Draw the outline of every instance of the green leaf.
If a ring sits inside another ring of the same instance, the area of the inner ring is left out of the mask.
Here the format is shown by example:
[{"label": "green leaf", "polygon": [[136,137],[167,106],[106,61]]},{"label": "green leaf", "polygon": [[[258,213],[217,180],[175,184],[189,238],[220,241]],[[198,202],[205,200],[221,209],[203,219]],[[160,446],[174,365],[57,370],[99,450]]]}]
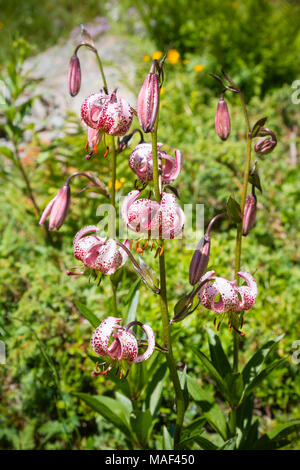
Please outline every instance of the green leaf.
[{"label": "green leaf", "polygon": [[32,423],[28,423],[22,431],[20,431],[19,436],[20,450],[25,450],[34,449],[35,447],[35,441],[34,437],[35,427],[35,422],[30,422]]},{"label": "green leaf", "polygon": [[137,411],[135,417],[132,416],[130,419],[131,426],[138,439],[139,443],[141,443],[143,447],[146,447],[151,434],[154,423],[151,414],[149,410],[145,411]]},{"label": "green leaf", "polygon": [[118,401],[114,399],[109,397],[99,396],[95,397],[85,393],[74,392],[73,395],[81,399],[82,400],[99,414],[110,422],[119,429],[126,435],[131,431],[126,415],[128,415],[127,411],[124,414],[124,408],[122,404],[118,403]]},{"label": "green leaf", "polygon": [[134,283],[133,283],[125,297],[124,302],[126,304],[131,303],[134,296],[136,292],[139,288],[141,282],[141,278],[139,276]]},{"label": "green leaf", "polygon": [[187,387],[190,394],[194,401],[199,402],[200,407],[204,411],[208,411],[214,403],[215,401],[214,397],[204,390],[199,384],[196,378],[187,375]]},{"label": "green leaf", "polygon": [[136,290],[132,298],[128,311],[126,319],[125,324],[128,324],[136,320],[136,313],[139,301],[140,295],[140,294],[139,290]]},{"label": "green leaf", "polygon": [[184,447],[190,441],[196,442],[203,450],[216,450],[219,448],[209,440],[206,438],[200,435],[196,435],[191,438],[184,441],[180,442],[180,447]]},{"label": "green leaf", "polygon": [[227,212],[230,219],[236,224],[240,223],[242,220],[242,218],[240,206],[235,199],[231,196],[230,196],[227,202]]},{"label": "green leaf", "polygon": [[229,402],[230,400],[230,395],[225,381],[211,362],[204,353],[193,348],[194,354],[199,358],[206,368],[210,374],[211,376],[216,382],[220,392]]},{"label": "green leaf", "polygon": [[244,387],[243,381],[243,377],[241,373],[230,373],[225,377],[225,381],[230,395],[230,403],[231,405],[235,405],[239,404],[240,400],[241,399]]},{"label": "green leaf", "polygon": [[257,169],[255,169],[254,172],[251,172],[249,173],[248,182],[258,189],[262,194],[262,189],[259,174]]},{"label": "green leaf", "polygon": [[[111,381],[115,383],[117,387],[122,393],[124,395],[128,398],[130,398],[131,394],[130,393],[130,389],[129,384],[127,378],[125,380],[124,375],[120,380],[120,374],[111,373],[109,378],[110,378]],[[98,356],[98,361],[96,362],[99,362],[99,358]]]},{"label": "green leaf", "polygon": [[258,437],[258,434],[259,422],[257,418],[253,423],[247,421],[247,425],[242,433],[242,438],[240,443],[238,447],[241,450],[246,450],[253,449],[257,441]]},{"label": "green leaf", "polygon": [[83,316],[87,319],[94,328],[97,328],[101,322],[94,313],[83,304],[81,302],[77,301],[76,300],[75,304],[78,309]]},{"label": "green leaf", "polygon": [[268,437],[273,440],[280,440],[287,437],[290,434],[300,430],[300,420],[295,420],[290,422],[279,425],[275,428],[267,433]]},{"label": "green leaf", "polygon": [[212,363],[221,375],[223,377],[232,372],[231,366],[223,349],[219,336],[215,334],[215,332],[210,329],[208,329],[209,346]]},{"label": "green leaf", "polygon": [[237,437],[236,436],[226,441],[219,449],[220,450],[234,450],[236,446]]},{"label": "green leaf", "polygon": [[245,386],[250,383],[258,374],[261,370],[266,360],[270,353],[274,350],[278,343],[285,335],[281,335],[274,339],[276,340],[271,340],[266,343],[261,347],[259,349],[252,357],[244,367],[242,373]]},{"label": "green leaf", "polygon": [[189,404],[189,395],[187,385],[187,366],[185,366],[183,371],[178,371],[179,379],[181,388],[183,392],[185,408],[186,410]]},{"label": "green leaf", "polygon": [[169,433],[166,427],[167,426],[163,426],[163,450],[173,450],[173,439]]},{"label": "green leaf", "polygon": [[184,429],[182,433],[182,439],[186,439],[191,437],[196,434],[198,435],[200,430],[202,429],[206,422],[207,421],[205,416],[200,416],[187,425]]},{"label": "green leaf", "polygon": [[215,431],[226,441],[228,436],[227,435],[227,426],[225,417],[222,411],[216,402],[210,409],[210,410],[204,413],[204,415],[206,418],[208,422]]},{"label": "green leaf", "polygon": [[253,411],[254,405],[254,398],[253,394],[251,394],[246,398],[244,399],[240,405],[237,410],[237,426],[243,431],[247,429],[248,429],[252,422]]},{"label": "green leaf", "polygon": [[14,159],[14,154],[12,150],[7,147],[3,146],[1,146],[0,149],[0,154],[4,155],[8,159],[13,161]]},{"label": "green leaf", "polygon": [[257,137],[259,133],[261,128],[263,127],[267,120],[267,117],[262,117],[264,118],[259,119],[254,125],[251,132],[251,138]]},{"label": "green leaf", "polygon": [[159,366],[151,379],[148,384],[146,391],[145,405],[151,412],[152,416],[156,416],[159,410],[159,406],[162,398],[162,394],[163,386],[167,376],[167,372],[168,368],[166,361],[165,363]]},{"label": "green leaf", "polygon": [[133,400],[135,400],[141,393],[146,383],[146,368],[147,366],[145,362],[141,362],[143,363],[133,363],[130,367],[130,373],[127,379],[129,384],[130,390],[130,395]]},{"label": "green leaf", "polygon": [[244,391],[244,397],[246,397],[264,380],[274,369],[279,367],[283,365],[283,364],[287,362],[287,358],[283,358],[273,362],[259,373],[249,384]]}]

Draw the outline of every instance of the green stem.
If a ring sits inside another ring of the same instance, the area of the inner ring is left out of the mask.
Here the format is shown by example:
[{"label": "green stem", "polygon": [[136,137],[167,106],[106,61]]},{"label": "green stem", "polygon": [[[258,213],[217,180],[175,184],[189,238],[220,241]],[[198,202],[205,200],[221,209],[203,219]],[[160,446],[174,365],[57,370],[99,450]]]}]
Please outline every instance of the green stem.
[{"label": "green stem", "polygon": [[96,58],[99,68],[103,83],[104,90],[108,93],[108,88],[106,78],[105,76],[103,67],[102,62],[97,50],[95,50]]},{"label": "green stem", "polygon": [[[168,349],[167,362],[171,379],[174,387],[176,400],[176,423],[174,435],[174,449],[177,449],[180,439],[183,423],[185,409],[184,402],[184,397],[179,378],[173,354],[170,331],[167,296],[166,281],[165,254],[163,250],[164,246],[164,242],[162,238],[160,238],[160,245],[162,253],[159,257],[160,281],[160,305],[162,317],[164,346]],[[152,148],[153,170],[153,177],[155,197],[156,201],[160,203],[161,197],[159,189],[158,159],[157,156],[157,138],[158,116],[157,118],[154,130],[152,134]]]},{"label": "green stem", "polygon": [[[111,214],[109,224],[109,236],[115,239],[116,235],[115,231],[116,229],[116,172],[116,167],[117,163],[116,159],[117,155],[116,150],[114,136],[107,136],[108,144],[109,148],[109,152],[111,156],[111,180],[112,184],[111,191],[111,204],[114,209]],[[97,49],[94,50],[96,57],[97,63],[99,68],[102,79],[105,92],[108,93],[108,88],[106,79],[101,59],[99,55]],[[116,286],[110,278],[112,290],[112,306],[114,314],[117,315],[117,295]]]},{"label": "green stem", "polygon": [[[244,172],[243,184],[241,198],[241,204],[240,204],[242,220],[243,218],[246,197],[247,195],[247,188],[250,168],[251,158],[251,135],[250,124],[248,115],[245,103],[241,92],[239,92],[241,103],[245,118],[246,123],[247,139],[247,145],[246,158]],[[237,231],[236,239],[235,258],[235,277],[237,277],[237,272],[239,272],[241,263],[242,237],[242,221],[238,224]],[[238,333],[234,329],[233,334],[234,348],[233,371],[238,373],[239,344],[240,338]],[[238,318],[233,312],[232,316],[232,320],[235,327],[238,328]]]},{"label": "green stem", "polygon": [[112,184],[111,199],[111,203],[115,209],[116,206],[116,187],[115,189],[116,183],[116,175],[117,157],[115,145],[114,137],[111,136],[110,139],[109,152],[111,156],[111,170]]},{"label": "green stem", "polygon": [[110,279],[112,288],[112,294],[113,292],[112,299],[112,305],[113,313],[116,317],[118,313],[117,308],[117,291],[116,286],[113,281],[114,280]]}]

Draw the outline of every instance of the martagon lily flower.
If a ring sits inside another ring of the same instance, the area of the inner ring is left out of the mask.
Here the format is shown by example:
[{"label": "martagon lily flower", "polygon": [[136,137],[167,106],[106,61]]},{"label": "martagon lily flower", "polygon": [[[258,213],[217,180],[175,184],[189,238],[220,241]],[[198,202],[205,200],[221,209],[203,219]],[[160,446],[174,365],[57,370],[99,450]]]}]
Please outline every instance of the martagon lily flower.
[{"label": "martagon lily flower", "polygon": [[[99,228],[94,225],[90,225],[83,228],[75,235],[73,243],[75,258],[81,261],[86,267],[100,272],[106,275],[110,275],[114,273],[126,263],[128,256],[126,252],[116,244],[116,242],[112,239],[102,238],[92,232],[98,232]],[[74,272],[68,271],[68,275],[75,274],[82,274],[85,272]],[[123,245],[129,246],[128,240]]]},{"label": "martagon lily flower", "polygon": [[133,109],[125,99],[121,97],[117,97],[116,92],[114,92],[109,95],[101,91],[91,95],[85,99],[81,107],[81,117],[87,126],[113,136],[122,136],[127,133],[131,125],[133,117]]},{"label": "martagon lily flower", "polygon": [[183,232],[184,220],[184,213],[177,203],[174,195],[163,192],[160,203],[145,198],[139,199],[140,194],[140,190],[133,190],[124,198],[121,209],[122,217],[127,227],[131,230],[138,233],[151,233],[152,238],[160,236],[166,239],[173,239]]},{"label": "martagon lily flower", "polygon": [[[246,272],[238,272],[237,275],[246,281],[247,286],[238,286],[236,280],[230,281],[220,277],[214,276],[215,272],[214,271],[210,271],[204,275],[214,282],[210,283],[206,283],[199,291],[198,296],[200,301],[203,306],[219,314],[223,314],[233,312],[240,313],[238,312],[249,310],[253,307],[257,296],[257,285],[252,275]],[[239,330],[238,331],[242,336],[243,334]],[[233,324],[230,325],[235,328]]]},{"label": "martagon lily flower", "polygon": [[[120,366],[122,361],[125,361],[130,364],[134,363],[138,363],[148,359],[152,354],[155,348],[155,339],[153,331],[151,327],[135,321],[130,323],[125,327],[118,324],[123,319],[110,316],[103,320],[93,333],[91,340],[91,346],[94,352],[100,356],[106,357],[107,356],[110,358],[109,365],[106,370],[93,372],[92,376],[107,374],[116,363]],[[139,345],[136,337],[130,329],[133,325],[140,325],[146,334],[147,336],[147,347],[144,353],[139,355],[138,354]],[[110,338],[114,338],[112,342]]]},{"label": "martagon lily flower", "polygon": [[[141,181],[146,182],[152,181],[153,177],[152,142],[148,143],[141,143],[136,146],[129,158],[129,165],[131,169],[138,177]],[[163,184],[168,184],[174,181],[178,177],[182,170],[183,163],[182,158],[182,154],[179,150],[175,150],[175,159],[168,155],[165,151],[161,150],[163,143],[157,143],[157,150],[158,160],[161,166],[162,180]],[[162,164],[162,159],[165,162]]]}]

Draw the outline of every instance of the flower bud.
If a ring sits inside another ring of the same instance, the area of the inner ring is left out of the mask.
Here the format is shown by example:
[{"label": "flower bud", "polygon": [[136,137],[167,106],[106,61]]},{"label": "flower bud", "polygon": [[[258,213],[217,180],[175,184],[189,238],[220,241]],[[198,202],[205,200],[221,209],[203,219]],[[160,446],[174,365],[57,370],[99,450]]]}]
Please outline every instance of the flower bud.
[{"label": "flower bud", "polygon": [[262,130],[264,135],[269,135],[269,137],[267,138],[262,139],[257,142],[254,148],[255,152],[260,155],[265,155],[271,153],[277,144],[277,142],[276,135],[269,129],[267,129],[263,128]]},{"label": "flower bud", "polygon": [[210,237],[206,234],[200,241],[194,253],[190,264],[189,273],[189,281],[191,285],[197,284],[200,279],[206,271],[208,265],[210,252]]},{"label": "flower bud", "polygon": [[39,225],[43,225],[47,217],[49,216],[49,228],[50,232],[53,228],[59,229],[63,224],[68,212],[70,203],[70,187],[68,184],[64,184],[60,189],[58,193],[49,203],[44,210],[40,220]]},{"label": "flower bud", "polygon": [[152,64],[149,72],[145,79],[139,94],[137,102],[137,113],[140,125],[145,133],[153,132],[156,119],[159,106],[159,96],[160,92],[159,87],[159,76],[155,70],[157,62],[155,59]]},{"label": "flower bud", "polygon": [[49,219],[49,228],[50,232],[53,228],[59,229],[63,224],[67,215],[69,209],[70,203],[70,186],[65,184],[60,189],[58,193],[55,201],[52,208]]},{"label": "flower bud", "polygon": [[70,59],[68,75],[68,87],[70,95],[73,97],[77,95],[80,89],[81,83],[81,72],[80,63],[79,59],[75,53]]},{"label": "flower bud", "polygon": [[247,196],[245,203],[244,214],[243,219],[242,232],[243,236],[247,236],[253,227],[254,227],[256,219],[256,209],[257,201],[256,196],[252,194]]},{"label": "flower bud", "polygon": [[215,119],[215,128],[218,135],[222,140],[226,140],[229,136],[230,132],[230,117],[227,104],[224,98],[224,93],[221,94],[218,104]]}]

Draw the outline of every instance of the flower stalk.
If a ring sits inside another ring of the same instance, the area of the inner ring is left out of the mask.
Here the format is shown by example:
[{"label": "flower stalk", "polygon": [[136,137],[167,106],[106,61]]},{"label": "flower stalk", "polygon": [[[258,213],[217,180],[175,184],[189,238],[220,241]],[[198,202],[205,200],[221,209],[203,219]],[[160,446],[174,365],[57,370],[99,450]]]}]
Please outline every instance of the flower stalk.
[{"label": "flower stalk", "polygon": [[[183,424],[184,414],[185,408],[183,391],[180,383],[172,348],[169,319],[167,294],[166,279],[165,256],[163,249],[162,253],[159,257],[160,287],[160,304],[162,319],[164,345],[168,350],[166,357],[171,379],[174,386],[176,401],[176,424],[174,434],[174,449],[177,449],[180,441],[181,432]],[[157,134],[159,113],[157,113],[154,129],[152,133],[152,147],[153,169],[153,178],[155,199],[159,203],[161,199],[159,180],[157,145]],[[164,242],[161,236],[159,242],[162,249],[164,246]]]}]

